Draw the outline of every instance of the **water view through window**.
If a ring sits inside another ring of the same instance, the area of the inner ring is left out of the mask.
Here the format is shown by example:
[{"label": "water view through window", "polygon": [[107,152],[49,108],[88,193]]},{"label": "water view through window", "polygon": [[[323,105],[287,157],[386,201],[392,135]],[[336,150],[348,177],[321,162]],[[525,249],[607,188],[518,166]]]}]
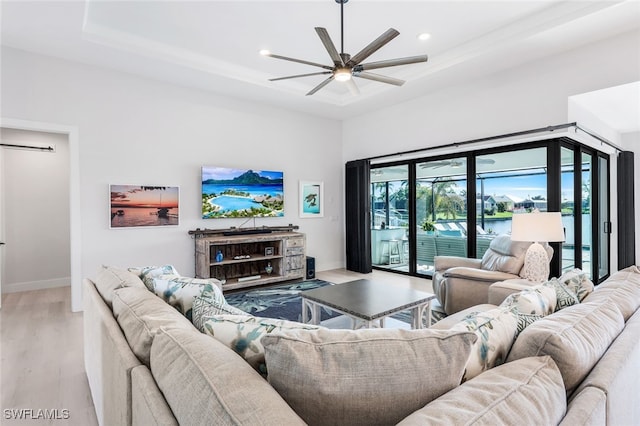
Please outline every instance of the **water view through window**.
[{"label": "water view through window", "polygon": [[[531,148],[471,155],[410,161],[405,164],[371,168],[371,227],[372,262],[375,267],[417,274],[430,275],[433,271],[434,257],[442,255],[467,257],[470,253],[479,259],[483,256],[493,238],[501,234],[510,234],[513,215],[548,211],[550,204],[561,211],[566,238],[559,257],[559,268],[566,270],[578,267],[591,274],[591,260],[594,255],[592,228],[592,155],[578,151],[572,146],[555,147],[560,155],[560,171],[556,172],[557,188],[553,200],[549,200],[549,168],[546,145],[540,144]],[[606,254],[606,259],[600,261],[603,276],[609,272],[607,244],[600,243],[600,252]],[[601,217],[608,213],[608,195],[602,191],[607,196],[600,200]],[[411,192],[409,174],[415,175],[415,188]],[[606,234],[601,230],[600,241],[608,242]],[[607,172],[608,159],[603,159],[602,169]],[[475,247],[467,247],[472,234]],[[409,232],[410,222],[416,228]]]}]

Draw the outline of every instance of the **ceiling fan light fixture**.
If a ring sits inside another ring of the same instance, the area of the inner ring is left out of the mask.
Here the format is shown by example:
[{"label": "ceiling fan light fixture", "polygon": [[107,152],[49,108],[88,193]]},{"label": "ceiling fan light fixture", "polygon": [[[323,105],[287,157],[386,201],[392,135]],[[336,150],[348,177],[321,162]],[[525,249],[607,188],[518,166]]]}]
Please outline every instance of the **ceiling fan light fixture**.
[{"label": "ceiling fan light fixture", "polygon": [[259,51],[259,54],[263,56],[268,56],[272,53],[270,51],[266,49],[263,49]]},{"label": "ceiling fan light fixture", "polygon": [[350,80],[352,76],[352,72],[350,68],[338,68],[334,73],[334,77],[337,81],[344,82]]},{"label": "ceiling fan light fixture", "polygon": [[429,39],[430,39],[431,35],[428,33],[421,33],[417,35],[417,38],[421,41],[425,41]]},{"label": "ceiling fan light fixture", "polygon": [[332,61],[331,66],[315,62],[268,53],[261,53],[272,58],[294,62],[324,69],[324,71],[294,75],[269,79],[269,81],[275,81],[319,75],[329,76],[308,92],[306,96],[312,95],[334,80],[345,83],[353,95],[359,94],[359,90],[352,76],[398,86],[402,86],[406,81],[370,72],[367,71],[383,68],[426,62],[428,59],[427,55],[422,55],[386,60],[362,63],[368,58],[400,34],[396,29],[390,28],[353,56],[344,52],[344,37],[343,6],[349,0],[335,0],[340,6],[341,38],[341,48],[339,53],[326,28],[315,26],[315,30]]}]

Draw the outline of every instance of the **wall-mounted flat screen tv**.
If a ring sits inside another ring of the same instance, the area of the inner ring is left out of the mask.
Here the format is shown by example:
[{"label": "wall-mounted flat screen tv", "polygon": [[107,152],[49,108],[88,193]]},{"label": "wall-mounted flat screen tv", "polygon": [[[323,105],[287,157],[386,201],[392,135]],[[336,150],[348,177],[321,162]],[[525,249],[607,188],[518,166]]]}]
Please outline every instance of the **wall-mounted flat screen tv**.
[{"label": "wall-mounted flat screen tv", "polygon": [[202,219],[218,218],[267,217],[284,217],[284,201],[283,172],[246,169],[238,169],[203,166],[202,171]]}]

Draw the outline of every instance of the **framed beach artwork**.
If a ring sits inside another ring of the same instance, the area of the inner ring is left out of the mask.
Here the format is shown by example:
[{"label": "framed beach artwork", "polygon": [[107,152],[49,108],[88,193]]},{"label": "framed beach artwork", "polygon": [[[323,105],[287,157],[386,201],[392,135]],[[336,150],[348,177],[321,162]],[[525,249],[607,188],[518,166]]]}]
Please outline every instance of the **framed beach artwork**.
[{"label": "framed beach artwork", "polygon": [[202,219],[256,217],[284,217],[284,186],[283,171],[273,171],[216,167],[204,166],[202,170]]},{"label": "framed beach artwork", "polygon": [[323,217],[324,213],[324,201],[323,184],[322,182],[300,181],[299,197],[300,199],[300,217],[302,218]]},{"label": "framed beach artwork", "polygon": [[110,193],[110,228],[154,227],[163,226],[179,226],[179,187],[173,186],[114,185],[113,185],[109,185]]}]

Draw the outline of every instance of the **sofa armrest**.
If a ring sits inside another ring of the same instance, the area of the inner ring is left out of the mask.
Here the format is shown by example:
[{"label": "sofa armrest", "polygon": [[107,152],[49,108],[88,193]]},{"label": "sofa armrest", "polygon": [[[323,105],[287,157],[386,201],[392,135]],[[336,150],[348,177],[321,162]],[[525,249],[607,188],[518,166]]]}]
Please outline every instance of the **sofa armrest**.
[{"label": "sofa armrest", "polygon": [[151,374],[150,370],[144,364],[131,369],[132,393],[132,426],[144,426],[148,425],[165,426],[178,426],[178,423],[170,409],[164,397],[158,388],[156,383]]},{"label": "sofa armrest", "polygon": [[568,405],[566,414],[559,426],[570,426],[574,425],[591,426],[602,425],[607,424],[606,413],[607,397],[604,391],[596,387],[588,386],[583,389],[579,394],[574,396]]},{"label": "sofa armrest", "polygon": [[518,276],[509,273],[464,267],[454,267],[446,270],[444,274],[444,278],[459,278],[467,280],[479,281],[491,283],[519,278]]},{"label": "sofa armrest", "polygon": [[488,303],[499,305],[510,295],[540,284],[540,283],[535,282],[524,279],[510,279],[503,281],[494,283],[489,288],[488,299]]},{"label": "sofa armrest", "polygon": [[481,263],[481,259],[466,258],[462,257],[452,256],[434,256],[434,269],[437,271],[443,271],[455,267],[480,268]]},{"label": "sofa armrest", "polygon": [[475,305],[487,303],[488,301],[489,286],[498,281],[514,278],[516,276],[509,274],[500,272],[480,270],[481,269],[458,267],[448,269],[444,274],[437,287],[434,284],[434,290],[438,299],[441,303],[444,311],[447,315],[450,315]]}]

